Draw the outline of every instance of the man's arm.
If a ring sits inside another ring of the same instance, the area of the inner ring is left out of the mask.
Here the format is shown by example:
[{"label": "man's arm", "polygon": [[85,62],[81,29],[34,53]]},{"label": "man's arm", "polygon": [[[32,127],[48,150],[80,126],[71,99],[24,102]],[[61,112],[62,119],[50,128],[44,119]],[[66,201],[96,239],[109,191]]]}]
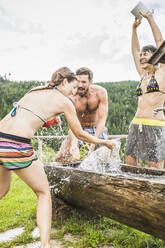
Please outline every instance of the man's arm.
[{"label": "man's arm", "polygon": [[[70,141],[70,145],[69,150],[72,157],[78,160],[80,160],[80,153],[78,144],[78,140],[76,136],[75,136],[71,130],[70,128],[68,132],[68,137]],[[75,100],[76,92],[72,92],[72,94],[69,98],[75,106],[75,102],[74,102]]]},{"label": "man's arm", "polygon": [[[99,105],[97,111],[97,119],[95,135],[94,136],[99,138],[99,137],[102,133],[104,130],[108,113],[108,97],[107,92],[105,88],[100,87],[98,94],[97,94],[99,98]],[[95,150],[95,146],[93,143],[90,147],[90,149],[89,153],[93,152]]]},{"label": "man's arm", "polygon": [[68,134],[70,142],[70,153],[72,156],[74,158],[78,160],[80,160],[80,153],[78,144],[78,140],[71,130],[72,129],[69,129]]},{"label": "man's arm", "polygon": [[97,118],[96,129],[95,136],[98,137],[101,135],[104,130],[105,126],[108,113],[108,97],[106,89],[102,87],[101,86],[98,93],[99,99],[99,105],[97,111]]}]

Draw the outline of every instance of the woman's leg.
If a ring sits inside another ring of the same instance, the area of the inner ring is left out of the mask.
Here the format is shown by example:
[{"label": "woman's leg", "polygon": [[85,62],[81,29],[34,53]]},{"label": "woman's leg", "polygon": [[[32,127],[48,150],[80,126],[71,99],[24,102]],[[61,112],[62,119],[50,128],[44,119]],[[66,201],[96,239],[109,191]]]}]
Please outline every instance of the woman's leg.
[{"label": "woman's leg", "polygon": [[130,165],[137,166],[137,159],[136,158],[129,155],[125,155],[125,161],[127,165]]},{"label": "woman's leg", "polygon": [[154,161],[148,161],[148,167],[158,168],[159,169],[163,169],[164,167],[164,161],[152,162]]},{"label": "woman's leg", "polygon": [[8,170],[4,167],[0,165],[0,199],[7,194],[8,190],[9,191],[11,179],[11,171]]},{"label": "woman's leg", "polygon": [[40,161],[38,159],[37,161],[33,161],[33,163],[28,167],[24,169],[16,170],[15,172],[23,181],[29,185],[36,194],[38,198],[37,207],[37,223],[40,231],[41,247],[42,248],[50,248],[50,238],[51,226],[52,208],[50,190],[46,174],[45,173],[42,165]]}]

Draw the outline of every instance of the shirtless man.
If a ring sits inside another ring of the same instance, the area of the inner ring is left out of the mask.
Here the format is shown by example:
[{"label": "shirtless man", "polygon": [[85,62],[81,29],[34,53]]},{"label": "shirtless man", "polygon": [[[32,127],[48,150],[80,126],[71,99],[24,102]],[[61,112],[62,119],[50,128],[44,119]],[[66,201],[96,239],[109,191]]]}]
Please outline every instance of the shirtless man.
[{"label": "shirtless man", "polygon": [[[97,85],[93,85],[93,73],[89,68],[83,67],[76,71],[77,78],[78,84],[77,92],[70,97],[74,103],[76,110],[78,118],[84,131],[86,131],[91,134],[102,139],[105,139],[107,135],[107,130],[105,126],[108,110],[108,98],[106,89],[102,87]],[[73,134],[69,129],[69,136],[63,142],[61,146],[60,150],[56,156],[55,161],[66,161],[70,158],[80,159],[80,155],[79,146],[80,142]],[[91,152],[95,149],[95,145],[91,145],[90,152]]]}]

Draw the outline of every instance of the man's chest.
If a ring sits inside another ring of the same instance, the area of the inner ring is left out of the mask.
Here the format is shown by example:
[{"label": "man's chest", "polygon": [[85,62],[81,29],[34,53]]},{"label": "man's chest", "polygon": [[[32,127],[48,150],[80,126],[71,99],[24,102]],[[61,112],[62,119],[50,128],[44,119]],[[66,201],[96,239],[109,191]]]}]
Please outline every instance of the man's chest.
[{"label": "man's chest", "polygon": [[75,107],[77,112],[91,112],[96,111],[99,105],[99,101],[98,98],[97,98],[93,96],[89,98],[85,97],[80,98],[80,97],[75,99]]}]

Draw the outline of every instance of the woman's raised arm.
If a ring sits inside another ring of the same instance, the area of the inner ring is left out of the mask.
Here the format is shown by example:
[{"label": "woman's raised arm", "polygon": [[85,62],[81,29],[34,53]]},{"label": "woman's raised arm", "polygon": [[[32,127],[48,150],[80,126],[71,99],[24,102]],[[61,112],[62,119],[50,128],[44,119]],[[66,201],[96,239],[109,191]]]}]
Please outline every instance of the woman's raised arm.
[{"label": "woman's raised arm", "polygon": [[141,77],[142,74],[142,70],[140,64],[140,47],[138,38],[137,33],[137,28],[141,23],[141,21],[136,18],[135,19],[135,20],[132,27],[132,44],[131,42],[132,48],[132,53],[134,60],[137,71]]},{"label": "woman's raised arm", "polygon": [[145,18],[146,18],[151,28],[154,38],[157,48],[158,47],[162,44],[163,40],[163,38],[160,30],[153,17],[153,15],[154,11],[152,9],[152,12],[148,12],[145,14],[141,12],[139,13]]}]

